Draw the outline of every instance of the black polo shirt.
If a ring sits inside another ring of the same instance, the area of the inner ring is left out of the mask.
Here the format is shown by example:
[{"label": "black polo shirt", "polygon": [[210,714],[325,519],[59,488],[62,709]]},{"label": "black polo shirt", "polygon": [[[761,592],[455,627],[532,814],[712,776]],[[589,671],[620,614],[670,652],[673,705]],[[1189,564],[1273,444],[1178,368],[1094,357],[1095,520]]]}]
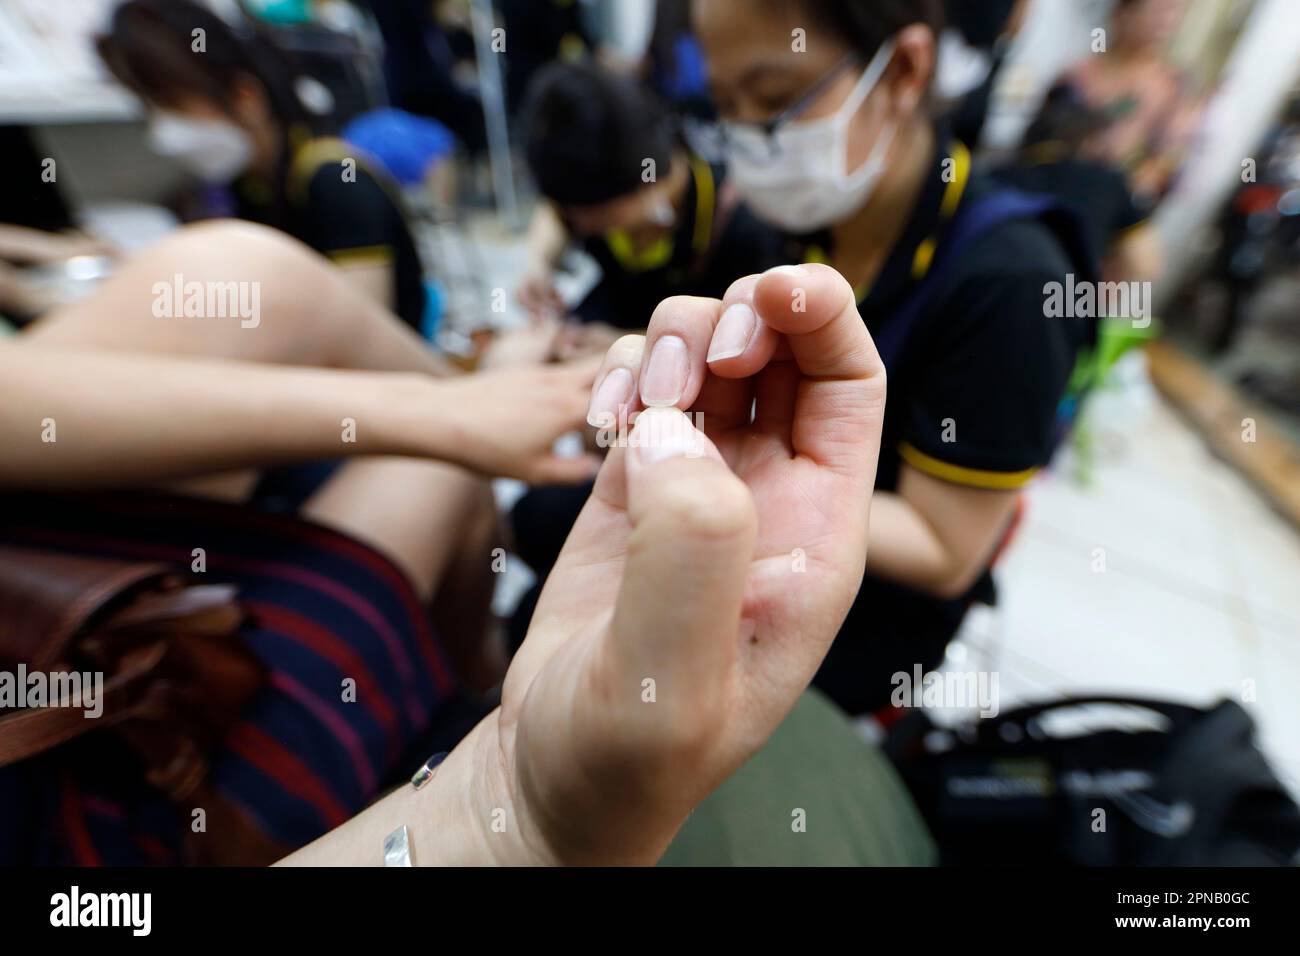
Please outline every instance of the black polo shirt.
[{"label": "black polo shirt", "polygon": [[1124,173],[1115,167],[1070,155],[1062,143],[1045,142],[1031,148],[1021,162],[994,170],[991,174],[997,180],[1024,191],[1054,196],[1068,204],[1086,224],[1089,242],[1099,262],[1106,255],[1112,244],[1126,232],[1146,222],[1150,214],[1149,208],[1134,196]]},{"label": "black polo shirt", "polygon": [[[901,349],[888,366],[889,382],[877,480],[878,490],[896,491],[903,463],[936,478],[967,487],[1003,490],[1022,489],[1051,457],[1056,437],[1058,407],[1090,331],[1085,320],[1046,318],[1044,286],[1078,270],[1049,227],[1036,220],[1013,221],[989,228],[938,276],[929,270],[942,256],[951,225],[968,203],[998,186],[970,173],[969,154],[960,143],[940,148],[911,219],[871,287],[859,290],[859,308],[869,328],[877,333],[924,283],[936,283]],[[818,683],[851,712],[871,711],[888,703],[892,673],[936,666],[972,599],[993,593],[987,571],[969,593],[955,600],[941,600],[868,575],[844,627],[818,677]],[[830,255],[827,235],[792,240],[794,252],[814,260]]]},{"label": "black polo shirt", "polygon": [[582,239],[581,247],[597,261],[603,277],[574,312],[584,321],[600,321],[624,329],[645,329],[656,306],[665,298],[675,295],[693,295],[720,298],[736,279],[782,263],[784,240],[778,231],[756,219],[750,211],[732,197],[726,187],[724,169],[687,152],[691,172],[678,219],[671,233],[659,244],[637,254],[626,236],[616,233]]},{"label": "black polo shirt", "polygon": [[[383,172],[370,168],[355,146],[331,137],[306,139],[286,152],[285,162],[274,182],[250,175],[235,183],[238,216],[271,226],[288,233],[340,265],[367,263],[390,266],[392,274],[392,300],[394,312],[416,331],[421,329],[426,301],[422,265],[396,187]],[[355,168],[343,164],[355,159]]]}]

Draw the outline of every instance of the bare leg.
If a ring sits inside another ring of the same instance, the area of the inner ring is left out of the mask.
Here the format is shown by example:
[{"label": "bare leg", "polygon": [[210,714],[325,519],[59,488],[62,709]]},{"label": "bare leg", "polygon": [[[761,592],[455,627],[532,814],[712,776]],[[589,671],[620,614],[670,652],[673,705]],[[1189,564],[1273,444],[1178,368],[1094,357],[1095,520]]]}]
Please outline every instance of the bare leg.
[{"label": "bare leg", "polygon": [[[348,284],[324,259],[278,232],[244,223],[224,222],[189,227],[132,259],[90,299],[52,314],[22,334],[34,346],[194,355],[278,364],[443,374],[446,367],[439,357],[398,320]],[[499,663],[484,640],[492,592],[491,555],[497,528],[494,500],[485,482],[449,465],[404,459],[378,458],[349,460],[304,506],[302,516],[354,535],[388,555],[408,576],[424,601],[433,601],[435,615],[459,671],[470,688],[484,690],[500,681]],[[154,316],[155,283],[173,283],[178,274],[184,282],[256,282],[260,317],[256,325],[244,328],[238,318]],[[246,472],[211,476],[167,487],[171,490],[231,501],[245,501],[258,475]]]},{"label": "bare leg", "polygon": [[494,577],[491,570],[492,550],[499,542],[495,503],[487,482],[450,465],[397,458],[365,458],[347,462],[301,509],[302,516],[359,538],[388,556],[407,574],[423,601],[432,602],[434,619],[461,678],[469,688],[482,693],[499,682],[504,672],[503,650],[486,640]]},{"label": "bare leg", "polygon": [[[445,374],[448,365],[395,317],[349,285],[328,262],[303,245],[274,230],[242,222],[224,221],[191,226],[126,261],[119,272],[90,298],[50,314],[21,334],[24,342],[44,346],[200,356],[279,364]],[[155,283],[173,284],[178,274],[184,282],[256,282],[259,319],[256,325],[245,328],[238,317],[155,317]],[[259,476],[242,471],[167,486],[167,490],[233,502],[246,501]]]},{"label": "bare leg", "polygon": [[[447,374],[449,365],[398,319],[351,286],[325,259],[281,233],[248,223],[225,221],[192,226],[125,261],[119,272],[88,299],[50,314],[21,334],[25,341],[62,347],[192,355],[291,365]],[[184,282],[246,283],[257,292],[258,321],[245,327],[239,317],[156,317],[157,283],[174,286],[176,275]]]}]

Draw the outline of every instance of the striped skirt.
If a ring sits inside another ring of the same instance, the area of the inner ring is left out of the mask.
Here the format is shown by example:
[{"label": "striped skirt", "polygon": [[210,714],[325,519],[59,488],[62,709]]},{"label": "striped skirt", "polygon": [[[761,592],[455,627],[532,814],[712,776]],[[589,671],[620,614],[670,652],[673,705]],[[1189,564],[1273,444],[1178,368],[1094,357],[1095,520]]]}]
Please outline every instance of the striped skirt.
[{"label": "striped skirt", "polygon": [[[243,636],[268,669],[268,679],[213,756],[210,784],[281,845],[303,845],[363,809],[386,786],[410,772],[409,756],[430,734],[455,692],[449,661],[411,584],[392,562],[366,544],[322,526],[249,508],[167,495],[127,493],[62,495],[0,494],[0,542],[22,547],[124,560],[159,561],[189,570],[201,548],[209,580],[234,583],[250,616]],[[178,862],[185,820],[160,795],[121,770],[113,736],[90,734],[74,762],[48,754],[0,770],[0,864],[122,865]]]}]

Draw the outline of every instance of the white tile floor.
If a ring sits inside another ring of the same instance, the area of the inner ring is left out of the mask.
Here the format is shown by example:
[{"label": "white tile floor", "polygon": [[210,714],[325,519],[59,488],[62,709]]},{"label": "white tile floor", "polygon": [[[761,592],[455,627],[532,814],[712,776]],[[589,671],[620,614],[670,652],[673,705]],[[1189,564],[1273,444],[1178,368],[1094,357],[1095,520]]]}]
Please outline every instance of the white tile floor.
[{"label": "white tile floor", "polygon": [[[1001,709],[1065,693],[1108,691],[1203,704],[1229,696],[1245,704],[1259,723],[1263,748],[1293,792],[1300,792],[1300,538],[1233,470],[1217,459],[1151,389],[1140,353],[1118,368],[1115,387],[1095,396],[1088,413],[1099,451],[1087,486],[1072,478],[1074,460],[1070,451],[1029,490],[1025,522],[997,570],[1001,598],[997,608],[974,611],[950,651],[947,668],[963,671],[988,669],[999,673]],[[1104,571],[1094,570],[1098,554],[1104,554]]]}]

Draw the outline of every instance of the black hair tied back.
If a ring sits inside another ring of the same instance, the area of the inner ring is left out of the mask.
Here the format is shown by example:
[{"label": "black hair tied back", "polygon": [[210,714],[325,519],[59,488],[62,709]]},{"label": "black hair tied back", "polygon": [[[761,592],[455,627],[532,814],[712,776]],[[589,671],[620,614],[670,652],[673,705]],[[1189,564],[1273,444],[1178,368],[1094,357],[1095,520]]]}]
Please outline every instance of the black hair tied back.
[{"label": "black hair tied back", "polygon": [[[295,86],[298,74],[290,55],[282,49],[248,16],[233,23],[192,0],[127,0],[115,9],[108,32],[97,39],[97,51],[113,75],[140,97],[167,107],[186,97],[200,97],[225,106],[235,81],[242,75],[252,76],[265,89],[271,108],[285,127],[308,122],[309,115],[300,101]],[[195,52],[196,32],[202,30],[202,53]]]}]

